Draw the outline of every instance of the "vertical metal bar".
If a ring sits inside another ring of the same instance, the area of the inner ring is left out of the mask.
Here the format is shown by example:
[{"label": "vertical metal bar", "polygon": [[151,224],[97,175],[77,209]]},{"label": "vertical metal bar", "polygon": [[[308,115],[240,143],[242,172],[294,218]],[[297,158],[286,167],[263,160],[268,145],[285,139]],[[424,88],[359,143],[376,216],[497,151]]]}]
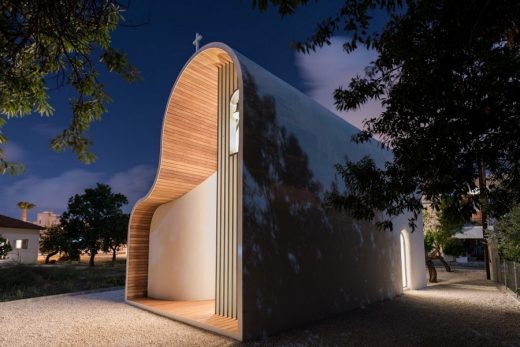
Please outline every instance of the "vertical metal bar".
[{"label": "vertical metal bar", "polygon": [[[235,298],[236,294],[236,273],[235,269],[236,257],[236,249],[235,245],[236,239],[236,171],[237,169],[236,162],[238,154],[234,153],[232,160],[232,172],[231,170],[232,192],[231,217],[232,228],[231,230],[232,234],[230,247],[231,267],[230,266],[231,274],[231,293],[230,297],[231,305],[231,317],[236,319],[236,302]],[[236,91],[236,76],[235,69],[233,64],[231,64],[232,92]]]},{"label": "vertical metal bar", "polygon": [[[232,263],[231,259],[232,255],[232,222],[233,224],[232,215],[232,158],[229,152],[228,156],[229,160],[228,171],[228,192],[229,196],[228,205],[228,216],[229,220],[227,253],[228,269],[228,317],[232,317],[232,284],[231,280],[232,276]],[[231,62],[228,66],[229,88],[229,94],[231,98],[233,90],[232,71],[232,67]],[[228,119],[229,139],[231,138],[231,113],[229,109]]]},{"label": "vertical metal bar", "polygon": [[500,277],[500,283],[503,283],[503,266],[502,259],[499,260]]},{"label": "vertical metal bar", "polygon": [[225,99],[226,103],[225,114],[225,151],[224,149],[225,157],[225,224],[224,231],[225,235],[224,250],[224,270],[225,268],[224,277],[224,315],[228,317],[228,259],[229,251],[228,253],[229,231],[229,87],[229,64],[226,64],[225,77]]},{"label": "vertical metal bar", "polygon": [[223,109],[224,105],[223,100],[223,70],[221,66],[219,69],[219,117],[218,121],[220,130],[219,131],[219,136],[220,146],[218,154],[219,158],[218,187],[219,193],[218,210],[217,212],[219,216],[218,235],[218,255],[216,260],[218,269],[218,280],[217,284],[218,288],[218,295],[217,299],[218,303],[217,307],[218,307],[217,313],[220,315],[222,312],[222,269],[221,264],[222,250],[222,222],[223,224],[222,215],[222,203],[223,195],[222,197],[223,185],[223,160],[222,151],[224,145],[222,141],[223,137],[222,135],[223,129],[222,121],[223,117]]},{"label": "vertical metal bar", "polygon": [[[235,157],[235,205],[234,209],[235,215],[234,221],[235,225],[234,254],[234,295],[235,315],[235,319],[238,319],[238,280],[239,276],[238,271],[238,253],[239,225],[238,221],[239,217],[239,213],[238,209],[239,205],[239,168],[240,146],[240,133],[244,123],[244,110],[240,107],[241,103],[240,100],[242,100],[244,96],[239,94],[238,106],[239,110],[239,119],[237,135],[238,146],[237,147],[237,153]],[[235,89],[239,90],[239,78],[237,70],[235,68]]]},{"label": "vertical metal bar", "polygon": [[231,124],[231,114],[230,110],[229,103],[232,93],[232,78],[231,73],[232,67],[230,63],[228,65],[228,110],[227,118],[228,136],[228,164],[227,189],[228,198],[227,213],[228,225],[227,232],[228,238],[226,246],[227,275],[226,281],[227,285],[227,316],[230,317],[232,312],[231,311],[231,284],[230,280],[231,276],[231,263],[230,261],[231,253],[230,244],[231,246],[232,231],[231,206],[232,202],[231,181],[231,173],[232,159],[230,155],[230,144],[231,132],[230,128]]},{"label": "vertical metal bar", "polygon": [[225,76],[226,72],[224,65],[222,73],[222,118],[221,122],[222,126],[222,149],[221,153],[222,157],[222,176],[221,180],[222,184],[221,189],[222,199],[221,204],[222,208],[220,213],[221,213],[222,222],[221,223],[221,251],[220,255],[221,279],[220,285],[221,287],[221,315],[224,315],[224,297],[225,293],[224,289],[225,277],[225,271],[223,262],[224,256],[225,234],[225,195],[226,189],[225,178],[226,168],[225,153],[227,144],[225,135],[226,129],[225,121],[226,117],[226,108],[227,106],[225,98],[226,98],[226,91]]},{"label": "vertical metal bar", "polygon": [[[234,238],[234,160],[235,156],[234,154],[230,156],[230,209],[229,213],[230,219],[230,242],[229,246],[230,252],[229,257],[230,265],[229,263],[230,273],[229,283],[230,285],[229,306],[230,312],[229,316],[234,317],[233,293],[234,289],[233,278],[234,273],[233,268],[233,258],[234,252],[233,248]],[[234,81],[233,66],[234,65],[230,64],[230,91],[233,95],[234,89]],[[231,127],[231,120],[232,116],[230,111],[230,137],[233,136],[233,130]]]},{"label": "vertical metal bar", "polygon": [[[238,233],[237,226],[237,211],[238,189],[238,152],[234,155],[233,178],[233,241],[232,248],[233,264],[232,270],[233,278],[232,282],[233,294],[232,300],[233,306],[233,318],[237,318],[237,237]],[[234,85],[233,90],[238,90],[238,83],[236,70],[233,65],[233,81]],[[239,109],[239,121],[238,125],[240,128],[240,118],[242,114],[242,110]],[[243,97],[239,94],[239,100]],[[236,141],[239,141],[238,137]]]},{"label": "vertical metal bar", "polygon": [[222,279],[220,284],[221,288],[221,310],[220,314],[224,315],[225,311],[225,307],[224,303],[225,299],[225,293],[224,289],[225,279],[224,256],[225,256],[224,250],[225,240],[225,226],[226,218],[225,213],[226,207],[225,203],[226,187],[225,179],[226,167],[225,155],[227,144],[226,135],[226,109],[227,105],[226,100],[226,68],[225,63],[222,67],[223,74],[222,75],[222,93],[221,98],[223,106],[222,111],[222,119],[221,117],[222,131],[221,135],[222,137],[222,148],[221,152],[222,158],[222,187],[221,210],[220,212],[222,217],[221,228],[221,236],[222,240],[221,247],[221,256],[220,260],[221,272]]},{"label": "vertical metal bar", "polygon": [[[233,181],[233,165],[234,155],[230,157],[230,166],[229,185],[230,189],[229,212],[230,224],[229,233],[228,256],[228,269],[229,279],[228,283],[229,287],[228,304],[228,316],[231,317],[233,316],[233,303],[232,299],[233,295],[233,285],[232,281],[233,275],[232,266],[233,250],[232,246],[233,242]],[[233,67],[231,63],[229,65],[230,89],[231,96],[234,90],[233,87],[234,83],[233,78]],[[230,111],[229,117],[230,123],[230,138],[232,134],[231,123],[231,109]]]},{"label": "vertical metal bar", "polygon": [[217,183],[216,206],[216,248],[215,271],[215,313],[219,312],[218,306],[219,302],[218,298],[219,296],[219,274],[218,270],[219,268],[218,264],[219,254],[219,238],[220,208],[219,204],[220,194],[220,180],[219,182],[221,165],[220,162],[221,140],[220,132],[221,130],[220,120],[221,116],[221,102],[220,98],[221,74],[221,70],[219,67],[218,72],[218,77],[217,81],[218,85],[217,90]]},{"label": "vertical metal bar", "polygon": [[225,179],[226,165],[225,159],[226,141],[225,136],[226,128],[225,124],[226,112],[225,113],[226,107],[225,93],[226,89],[225,78],[226,71],[225,70],[225,66],[222,66],[222,73],[221,97],[222,105],[222,112],[221,117],[222,131],[221,135],[222,137],[221,162],[222,166],[221,173],[221,208],[220,212],[221,216],[221,234],[220,257],[219,262],[221,278],[220,283],[220,315],[224,315],[224,299],[225,291],[224,293],[225,271],[223,262],[224,256],[225,232],[225,194],[226,188]]},{"label": "vertical metal bar", "polygon": [[507,270],[508,272],[507,267],[507,262],[505,259],[503,263],[504,269],[504,283],[507,288]]},{"label": "vertical metal bar", "polygon": [[222,85],[221,89],[222,113],[221,117],[222,131],[221,135],[222,137],[222,145],[221,154],[222,158],[221,183],[221,242],[220,260],[219,258],[221,276],[220,287],[220,315],[224,315],[224,294],[225,296],[224,287],[225,278],[224,271],[224,265],[223,261],[224,257],[225,229],[225,191],[226,193],[225,174],[226,170],[225,153],[227,144],[225,135],[226,129],[225,123],[226,113],[226,95],[225,73],[226,75],[225,64],[222,68]]},{"label": "vertical metal bar", "polygon": [[518,292],[518,284],[517,273],[516,262],[513,262],[514,275],[515,289],[515,294],[519,293]]}]

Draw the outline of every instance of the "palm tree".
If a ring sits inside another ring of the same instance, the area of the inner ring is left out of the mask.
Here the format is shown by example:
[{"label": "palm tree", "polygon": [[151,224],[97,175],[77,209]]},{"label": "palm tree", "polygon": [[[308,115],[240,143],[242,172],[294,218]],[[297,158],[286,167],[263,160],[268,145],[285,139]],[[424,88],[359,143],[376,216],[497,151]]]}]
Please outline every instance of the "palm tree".
[{"label": "palm tree", "polygon": [[22,202],[18,202],[17,205],[21,210],[21,218],[23,221],[27,221],[27,211],[35,207],[36,205],[32,203],[24,201],[20,201]]}]

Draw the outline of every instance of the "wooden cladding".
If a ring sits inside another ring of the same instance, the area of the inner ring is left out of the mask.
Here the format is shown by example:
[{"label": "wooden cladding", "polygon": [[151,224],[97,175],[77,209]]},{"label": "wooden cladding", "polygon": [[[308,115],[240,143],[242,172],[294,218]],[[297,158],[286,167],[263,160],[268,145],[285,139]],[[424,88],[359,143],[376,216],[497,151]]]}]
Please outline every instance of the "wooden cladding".
[{"label": "wooden cladding", "polygon": [[128,299],[147,296],[148,268],[149,248],[149,238],[150,226],[153,215],[158,206],[177,199],[197,186],[217,170],[217,141],[218,91],[219,67],[231,62],[230,55],[220,48],[208,48],[197,54],[183,69],[173,89],[165,112],[162,132],[160,161],[155,181],[149,193],[134,206],[129,225],[126,294]]},{"label": "wooden cladding", "polygon": [[230,154],[231,119],[230,100],[234,91],[238,89],[238,78],[233,64],[229,63],[219,68],[218,77],[219,92],[218,101],[218,155],[217,188],[217,232],[216,287],[215,314],[237,319],[237,231],[238,175],[238,153]]}]

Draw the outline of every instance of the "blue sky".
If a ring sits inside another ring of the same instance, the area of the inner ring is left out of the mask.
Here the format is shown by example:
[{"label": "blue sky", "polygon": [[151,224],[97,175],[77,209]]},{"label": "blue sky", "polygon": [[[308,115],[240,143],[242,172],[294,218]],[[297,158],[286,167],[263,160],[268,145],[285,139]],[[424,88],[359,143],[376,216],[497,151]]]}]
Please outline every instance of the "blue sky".
[{"label": "blue sky", "polygon": [[[165,104],[176,77],[194,51],[192,43],[196,32],[203,34],[202,44],[219,41],[227,44],[329,108],[333,109],[332,91],[340,84],[346,84],[349,78],[360,72],[374,57],[372,53],[361,50],[347,57],[341,48],[342,37],[335,37],[332,46],[310,55],[299,55],[289,46],[292,41],[308,37],[319,20],[333,13],[341,1],[323,1],[299,10],[296,16],[281,18],[273,8],[264,13],[253,10],[249,0],[206,1],[133,1],[125,16],[128,24],[146,22],[147,24],[136,27],[121,27],[113,34],[113,46],[126,52],[131,62],[141,71],[143,80],[136,84],[128,84],[115,75],[103,73],[101,78],[113,100],[102,121],[93,124],[89,134],[94,143],[93,149],[98,158],[94,164],[84,165],[70,152],[58,154],[49,149],[50,139],[66,127],[70,119],[69,94],[67,90],[52,91],[50,95],[55,111],[51,118],[42,118],[36,115],[20,119],[10,119],[3,130],[11,142],[4,148],[9,159],[24,162],[27,171],[21,176],[0,176],[0,214],[19,217],[16,203],[21,200],[34,202],[38,206],[30,212],[29,219],[34,221],[36,212],[50,210],[61,213],[66,206],[68,197],[100,182],[111,184],[115,191],[124,193],[130,200],[127,211],[136,200],[147,192],[153,180],[158,160],[160,131]],[[341,115],[359,127],[361,120],[379,110],[379,106],[371,104],[359,111]]]}]

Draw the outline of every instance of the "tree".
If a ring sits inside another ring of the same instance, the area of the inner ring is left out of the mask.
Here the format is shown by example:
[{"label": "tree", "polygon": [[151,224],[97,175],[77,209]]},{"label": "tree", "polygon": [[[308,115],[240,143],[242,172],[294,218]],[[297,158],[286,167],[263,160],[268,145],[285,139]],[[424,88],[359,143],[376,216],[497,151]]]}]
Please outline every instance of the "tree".
[{"label": "tree", "polygon": [[61,225],[65,231],[71,235],[75,235],[79,249],[83,250],[90,256],[89,265],[94,267],[94,260],[99,251],[103,249],[106,237],[121,226],[121,220],[125,217],[121,207],[129,202],[123,194],[117,193],[112,193],[111,187],[105,184],[97,183],[96,188],[89,188],[85,189],[84,194],[77,194],[69,199],[67,209],[63,214],[61,218]]},{"label": "tree", "polygon": [[67,232],[61,225],[57,225],[47,229],[47,230],[41,233],[40,240],[40,245],[39,249],[41,254],[46,254],[45,262],[46,264],[50,262],[50,258],[57,254],[61,255],[60,259],[75,260],[79,260],[81,249],[79,248],[78,235],[75,235],[75,230]]},{"label": "tree", "polygon": [[498,233],[499,245],[500,254],[505,258],[513,261],[520,262],[520,205],[516,205],[511,211],[500,219],[497,224],[496,229]]},{"label": "tree", "polygon": [[0,234],[0,260],[4,260],[9,252],[12,251],[12,248],[9,242],[4,238]]},{"label": "tree", "polygon": [[[92,122],[100,119],[110,98],[99,78],[99,61],[111,72],[116,72],[128,81],[135,81],[138,77],[138,72],[128,61],[126,55],[111,46],[111,34],[119,26],[124,8],[117,0],[0,0],[0,98],[0,130],[9,118],[26,116],[35,113],[45,116],[51,116],[54,110],[49,102],[48,90],[67,86],[72,87],[77,95],[70,99],[72,118],[68,128],[51,141],[51,148],[58,152],[70,148],[83,162],[90,163],[96,158],[90,150],[91,140],[84,135]],[[0,173],[8,172],[13,173],[21,171],[22,166],[9,161],[0,147]],[[7,143],[6,136],[0,133],[0,145]]]},{"label": "tree", "polygon": [[22,201],[17,203],[18,208],[22,209],[21,210],[21,220],[26,221],[27,221],[27,211],[33,208],[37,206],[36,205],[32,203],[24,201]]},{"label": "tree", "polygon": [[440,225],[438,212],[431,209],[425,209],[424,216],[424,231],[426,258],[426,262],[430,275],[429,282],[436,282],[436,271],[432,261],[437,260],[441,261],[447,272],[452,272],[450,265],[445,260],[442,254],[445,243],[453,234],[452,232],[447,230]]},{"label": "tree", "polygon": [[437,276],[436,270],[433,264],[434,260],[440,260],[448,273],[452,271],[450,266],[443,257],[443,253],[450,254],[445,248],[455,234],[461,230],[466,221],[464,214],[458,213],[453,214],[449,207],[452,202],[448,199],[443,199],[438,210],[433,209],[429,203],[424,202],[425,207],[423,214],[425,240],[426,262],[429,272],[429,282],[436,282]]},{"label": "tree", "polygon": [[112,261],[114,262],[116,259],[117,251],[119,251],[121,246],[126,245],[127,239],[129,216],[128,214],[117,214],[112,220],[110,229],[107,229],[105,234],[103,236],[103,244],[102,248],[103,252],[112,252]]},{"label": "tree", "polygon": [[[412,215],[409,221],[412,228],[423,209],[421,198],[426,198],[437,211],[442,201],[449,199],[445,212],[460,215],[467,219],[482,202],[492,203],[495,186],[482,185],[479,196],[467,194],[476,187],[475,180],[482,172],[491,177],[510,193],[520,191],[520,147],[517,140],[520,130],[520,2],[509,0],[490,1],[478,0],[467,2],[443,0],[436,1],[420,0],[347,0],[336,13],[319,24],[314,34],[306,41],[294,44],[299,51],[308,52],[329,44],[332,36],[340,32],[346,33],[351,39],[343,46],[347,54],[362,46],[375,50],[378,57],[366,67],[365,73],[352,79],[347,86],[337,88],[333,96],[338,110],[356,109],[370,100],[380,100],[385,110],[364,121],[364,129],[352,139],[357,142],[370,141],[375,135],[379,138],[381,146],[392,150],[395,157],[379,167],[368,157],[358,162],[344,162],[337,167],[346,187],[345,193],[331,193],[329,203],[336,208],[346,211],[358,219],[374,219],[374,210],[384,211],[388,218],[377,225],[384,229],[392,229],[392,217],[409,211]],[[290,15],[309,0],[260,0],[252,2],[263,10],[271,3],[284,15]],[[377,11],[385,14],[386,23],[378,28],[372,15]],[[518,200],[518,194],[508,194]]]}]

